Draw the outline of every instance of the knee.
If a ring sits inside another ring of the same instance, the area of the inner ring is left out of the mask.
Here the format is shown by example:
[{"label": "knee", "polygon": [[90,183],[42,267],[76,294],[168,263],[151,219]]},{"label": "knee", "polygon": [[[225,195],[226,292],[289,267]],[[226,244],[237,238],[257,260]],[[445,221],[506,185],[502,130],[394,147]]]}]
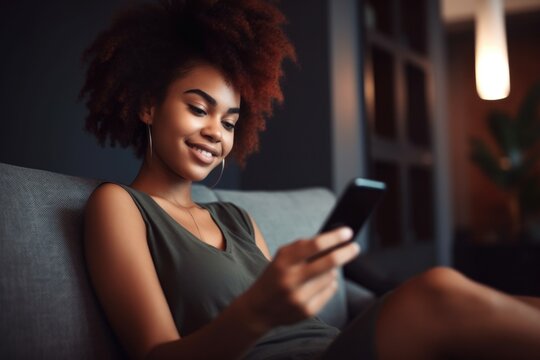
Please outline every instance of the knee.
[{"label": "knee", "polygon": [[[438,267],[427,271],[410,279],[390,294],[385,300],[378,317],[376,334],[377,338],[377,348],[379,353],[390,353],[386,346],[390,343],[401,349],[420,352],[420,343],[433,344],[443,343],[454,326],[449,323],[462,316],[461,311],[462,306],[457,299],[460,289],[467,280],[459,273],[449,268]],[[397,354],[393,355],[387,358],[396,358]]]},{"label": "knee", "polygon": [[444,298],[461,291],[468,281],[462,274],[450,268],[444,267],[436,267],[418,275],[405,284],[405,287],[409,287],[415,293],[419,295],[423,295],[435,298]]},{"label": "knee", "polygon": [[406,303],[414,305],[434,318],[438,320],[449,321],[458,320],[480,310],[484,311],[490,309],[490,300],[481,286],[470,280],[460,273],[450,268],[442,267],[436,267],[416,276],[404,284],[400,295],[407,298]]},{"label": "knee", "polygon": [[[393,354],[389,358],[397,358],[400,348],[420,355],[422,349],[427,351],[426,344],[443,351],[448,345],[464,328],[468,328],[479,316],[491,316],[496,309],[496,303],[490,296],[490,291],[486,288],[473,282],[458,272],[449,268],[437,267],[418,275],[406,282],[389,295],[379,313],[377,324],[377,351],[382,354]],[[395,350],[385,347],[390,343],[395,345]],[[419,355],[415,358],[426,358]]]}]

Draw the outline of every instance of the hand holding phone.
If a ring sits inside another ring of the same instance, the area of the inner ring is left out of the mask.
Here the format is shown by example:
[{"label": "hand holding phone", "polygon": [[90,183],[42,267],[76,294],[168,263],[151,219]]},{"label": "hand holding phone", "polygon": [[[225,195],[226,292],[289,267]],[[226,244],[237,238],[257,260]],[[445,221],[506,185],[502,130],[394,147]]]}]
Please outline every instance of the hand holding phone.
[{"label": "hand holding phone", "polygon": [[350,227],[353,231],[353,236],[350,240],[329,248],[314,255],[308,258],[308,262],[313,261],[353,241],[364,224],[377,205],[386,189],[385,183],[378,181],[361,178],[355,178],[349,184],[346,189],[340,197],[332,211],[319,231],[319,233],[326,232],[342,226]]}]

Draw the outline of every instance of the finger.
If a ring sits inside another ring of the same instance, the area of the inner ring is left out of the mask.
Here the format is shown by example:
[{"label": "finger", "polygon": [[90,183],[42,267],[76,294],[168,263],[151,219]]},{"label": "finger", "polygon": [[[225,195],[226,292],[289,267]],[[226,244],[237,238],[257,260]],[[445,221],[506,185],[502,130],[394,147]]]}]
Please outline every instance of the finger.
[{"label": "finger", "polygon": [[344,265],[354,259],[360,252],[360,247],[355,241],[336,249],[329,253],[311,262],[305,262],[306,265],[302,273],[305,280],[308,280],[316,277],[330,270]]},{"label": "finger", "polygon": [[286,264],[291,265],[306,261],[310,257],[320,252],[347,241],[351,239],[352,235],[352,230],[347,227],[341,227],[336,229],[319,235],[311,239],[305,240],[299,240],[280,249],[276,255],[276,260],[278,258]]},{"label": "finger", "polygon": [[289,294],[287,301],[291,307],[291,311],[295,313],[301,314],[302,317],[308,317],[312,315],[309,310],[309,303],[311,303],[313,298],[318,296],[334,283],[337,275],[337,271],[330,271],[322,275],[298,286],[293,292]]},{"label": "finger", "polygon": [[320,311],[328,302],[334,295],[338,288],[337,280],[334,280],[327,286],[310,299],[306,306],[306,312],[309,316],[313,316],[319,313]]},{"label": "finger", "polygon": [[307,303],[312,298],[329,286],[337,279],[338,271],[335,269],[333,269],[311,279],[299,286],[297,290],[299,299],[304,303]]},{"label": "finger", "polygon": [[287,276],[287,282],[292,290],[302,286],[312,280],[327,273],[333,269],[344,265],[356,257],[360,252],[360,248],[358,244],[354,242],[346,244],[342,247],[338,248],[327,254],[311,262],[304,261],[292,266],[288,265]]}]

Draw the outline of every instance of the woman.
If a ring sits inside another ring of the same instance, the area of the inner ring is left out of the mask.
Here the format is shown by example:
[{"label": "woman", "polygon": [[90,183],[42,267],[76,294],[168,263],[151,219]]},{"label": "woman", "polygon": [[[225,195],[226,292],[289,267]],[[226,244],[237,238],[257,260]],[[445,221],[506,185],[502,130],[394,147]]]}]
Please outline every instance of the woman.
[{"label": "woman", "polygon": [[304,261],[313,254],[351,238],[351,229],[343,228],[285,246],[272,259],[257,225],[244,210],[227,203],[196,204],[191,197],[191,182],[203,180],[215,167],[221,167],[230,153],[241,163],[257,148],[257,133],[264,128],[264,118],[271,115],[272,102],[281,100],[279,81],[282,61],[295,55],[280,27],[284,20],[277,8],[262,0],[189,0],[137,6],[120,14],[109,29],[100,35],[85,54],[90,63],[82,95],[88,98],[87,128],[102,142],[132,146],[144,158],[140,171],[130,186],[108,183],[99,186],[88,200],[85,223],[85,245],[87,262],[93,284],[113,328],[129,355],[136,358],[233,359],[237,358],[260,359],[350,359],[537,358],[540,353],[540,301],[532,298],[514,298],[477,284],[449,269],[435,269],[416,277],[387,296],[341,333],[313,317],[336,291],[336,269],[358,255],[358,246],[353,243],[313,262]]}]

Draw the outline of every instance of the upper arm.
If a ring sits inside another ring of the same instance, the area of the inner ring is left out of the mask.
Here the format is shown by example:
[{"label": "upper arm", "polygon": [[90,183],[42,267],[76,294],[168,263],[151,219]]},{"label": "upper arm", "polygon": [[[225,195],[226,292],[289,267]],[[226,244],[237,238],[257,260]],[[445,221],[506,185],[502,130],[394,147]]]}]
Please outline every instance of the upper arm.
[{"label": "upper arm", "polygon": [[271,260],[271,255],[267,245],[261,232],[258,226],[252,217],[249,215],[254,231],[255,238],[256,244],[259,248],[265,257],[269,260]]},{"label": "upper arm", "polygon": [[138,209],[128,193],[116,184],[104,184],[96,189],[88,201],[85,214],[85,255],[92,282],[100,301],[115,332],[132,357],[143,357],[158,344],[176,340],[180,338],[157,276],[147,243],[145,224]]}]

